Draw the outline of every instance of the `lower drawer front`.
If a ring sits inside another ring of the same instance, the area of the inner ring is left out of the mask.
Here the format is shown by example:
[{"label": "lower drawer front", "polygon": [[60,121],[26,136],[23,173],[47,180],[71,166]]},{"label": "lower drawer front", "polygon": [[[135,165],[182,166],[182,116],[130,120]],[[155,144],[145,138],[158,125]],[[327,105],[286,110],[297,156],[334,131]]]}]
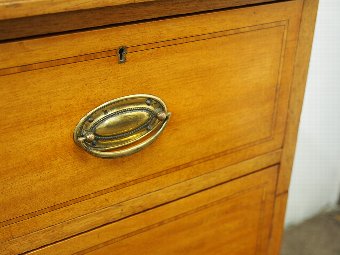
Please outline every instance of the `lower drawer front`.
[{"label": "lower drawer front", "polygon": [[209,189],[154,209],[129,217],[125,219],[102,227],[30,253],[31,254],[91,254],[95,255],[104,254],[201,254],[228,254],[239,255],[266,254],[274,200],[277,166],[262,171]]}]

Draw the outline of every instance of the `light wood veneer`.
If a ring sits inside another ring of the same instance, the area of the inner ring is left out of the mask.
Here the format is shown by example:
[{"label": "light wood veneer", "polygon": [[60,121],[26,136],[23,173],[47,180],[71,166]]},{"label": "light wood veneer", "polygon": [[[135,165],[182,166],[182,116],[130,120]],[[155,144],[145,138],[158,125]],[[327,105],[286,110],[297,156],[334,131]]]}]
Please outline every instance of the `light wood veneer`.
[{"label": "light wood veneer", "polygon": [[[0,202],[0,254],[17,254],[25,252],[32,254],[108,254],[113,252],[131,254],[279,254],[285,207],[311,46],[318,1],[310,0],[276,1],[239,0],[235,1],[185,1],[182,7],[173,1],[95,1],[88,3],[73,1],[43,1],[27,0],[15,6],[13,1],[0,1],[0,61],[0,97],[1,131]],[[121,159],[105,160],[89,155],[74,143],[72,137],[74,128],[82,116],[100,104],[118,97],[139,93],[156,95],[164,100],[172,116],[164,132],[151,146],[136,154]],[[118,64],[116,51],[122,44],[128,48],[127,63]],[[48,21],[37,30],[23,29],[22,24],[39,24],[44,20]],[[112,25],[88,30],[79,29],[108,24]],[[84,20],[97,15],[88,25]],[[118,23],[137,20],[145,21],[125,24]],[[54,17],[61,17],[53,26]],[[46,34],[65,31],[60,34]],[[132,14],[125,18],[127,12]]]}]

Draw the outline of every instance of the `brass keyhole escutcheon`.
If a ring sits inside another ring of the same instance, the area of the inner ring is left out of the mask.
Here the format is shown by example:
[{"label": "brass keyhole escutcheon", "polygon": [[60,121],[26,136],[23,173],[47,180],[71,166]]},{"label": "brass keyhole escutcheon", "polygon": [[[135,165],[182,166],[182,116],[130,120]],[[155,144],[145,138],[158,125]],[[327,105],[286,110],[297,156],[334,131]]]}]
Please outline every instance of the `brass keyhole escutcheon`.
[{"label": "brass keyhole escutcheon", "polygon": [[121,64],[126,62],[127,48],[126,46],[122,46],[118,48],[117,53],[118,59],[118,63]]}]

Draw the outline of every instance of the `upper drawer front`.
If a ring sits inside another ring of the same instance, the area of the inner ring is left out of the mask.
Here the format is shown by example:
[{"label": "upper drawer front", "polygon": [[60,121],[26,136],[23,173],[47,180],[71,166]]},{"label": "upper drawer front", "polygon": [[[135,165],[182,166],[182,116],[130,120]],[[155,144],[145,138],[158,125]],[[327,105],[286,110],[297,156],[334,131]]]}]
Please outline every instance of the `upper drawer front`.
[{"label": "upper drawer front", "polygon": [[[2,163],[0,168],[1,206],[0,220],[1,227],[0,238],[4,240],[52,225],[204,173],[281,147],[284,131],[294,54],[299,21],[300,1],[291,1],[282,3],[185,17],[72,34],[0,44],[0,90],[1,138],[2,144],[1,152]],[[163,134],[151,146],[132,156],[113,160],[104,160],[90,155],[75,145],[72,138],[73,130],[82,116],[100,104],[118,97],[139,93],[155,95],[164,100],[172,116]],[[118,64],[116,50],[121,44],[128,47],[127,63]],[[198,167],[201,162],[223,157],[223,165],[214,163],[206,167]]]}]

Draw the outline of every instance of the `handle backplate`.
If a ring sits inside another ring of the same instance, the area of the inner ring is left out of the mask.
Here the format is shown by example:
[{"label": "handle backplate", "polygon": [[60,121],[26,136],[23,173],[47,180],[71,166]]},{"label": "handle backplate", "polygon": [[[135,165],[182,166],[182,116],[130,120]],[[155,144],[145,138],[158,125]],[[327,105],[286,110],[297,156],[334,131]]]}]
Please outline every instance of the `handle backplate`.
[{"label": "handle backplate", "polygon": [[105,158],[113,158],[125,156],[132,154],[142,149],[153,142],[162,132],[167,124],[171,114],[167,110],[165,103],[159,98],[152,95],[142,94],[138,94],[115,99],[105,103],[97,107],[84,116],[77,125],[74,131],[74,142],[91,154],[98,157]]}]

